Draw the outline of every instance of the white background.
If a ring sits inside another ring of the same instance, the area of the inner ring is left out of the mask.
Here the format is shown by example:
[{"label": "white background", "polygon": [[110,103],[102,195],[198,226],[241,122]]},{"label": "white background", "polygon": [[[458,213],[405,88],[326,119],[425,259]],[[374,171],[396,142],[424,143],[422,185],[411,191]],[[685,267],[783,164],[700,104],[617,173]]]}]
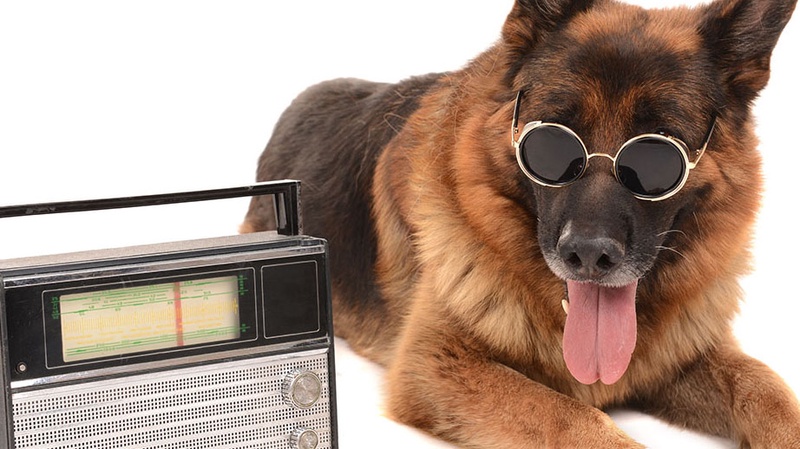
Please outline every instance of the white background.
[{"label": "white background", "polygon": [[[343,75],[392,82],[420,73],[457,69],[496,40],[513,1],[407,0],[399,3],[361,0],[253,1],[120,1],[7,1],[0,4],[0,205],[176,191],[247,184],[254,179],[255,163],[281,111],[304,86]],[[800,26],[797,18],[788,26],[774,55],[772,81],[755,106],[766,180],[764,205],[754,242],[755,272],[743,281],[747,298],[734,330],[746,351],[770,364],[796,391],[800,391],[800,366],[798,359],[800,296],[798,289],[797,188],[800,153],[797,132]],[[246,208],[246,201],[229,200],[221,203],[92,214],[0,220],[0,258],[230,234],[235,232]],[[380,369],[351,353],[344,342],[337,341],[341,448],[440,448],[449,446],[385,419],[380,400]],[[678,430],[638,414],[619,411],[612,415],[628,433],[653,448],[691,447],[732,448],[732,444]],[[670,0],[637,0],[643,6],[666,6]]]}]

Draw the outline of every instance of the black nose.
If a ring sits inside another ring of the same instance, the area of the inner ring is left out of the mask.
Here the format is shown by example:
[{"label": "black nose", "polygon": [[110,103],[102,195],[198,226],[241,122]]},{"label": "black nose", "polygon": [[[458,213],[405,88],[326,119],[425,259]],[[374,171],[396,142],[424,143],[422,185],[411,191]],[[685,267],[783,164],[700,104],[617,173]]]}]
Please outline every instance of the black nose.
[{"label": "black nose", "polygon": [[624,245],[617,240],[606,236],[586,236],[571,232],[565,232],[559,238],[556,249],[565,264],[573,273],[578,280],[599,280],[610,273],[623,262],[624,254]]}]

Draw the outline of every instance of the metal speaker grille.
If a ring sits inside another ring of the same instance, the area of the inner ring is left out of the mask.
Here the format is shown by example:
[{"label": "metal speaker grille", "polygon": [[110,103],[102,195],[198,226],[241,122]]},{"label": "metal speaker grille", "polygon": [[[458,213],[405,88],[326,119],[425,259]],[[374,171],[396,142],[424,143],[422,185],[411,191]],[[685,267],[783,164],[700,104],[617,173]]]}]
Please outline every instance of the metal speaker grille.
[{"label": "metal speaker grille", "polygon": [[[12,394],[15,449],[108,449],[112,448],[149,449],[284,449],[289,448],[289,436],[298,427],[313,429],[320,435],[319,449],[331,449],[331,413],[327,353],[258,358],[128,377]],[[302,410],[288,405],[282,398],[281,389],[284,378],[296,368],[305,368],[317,374],[322,383],[322,397],[313,407]]]}]

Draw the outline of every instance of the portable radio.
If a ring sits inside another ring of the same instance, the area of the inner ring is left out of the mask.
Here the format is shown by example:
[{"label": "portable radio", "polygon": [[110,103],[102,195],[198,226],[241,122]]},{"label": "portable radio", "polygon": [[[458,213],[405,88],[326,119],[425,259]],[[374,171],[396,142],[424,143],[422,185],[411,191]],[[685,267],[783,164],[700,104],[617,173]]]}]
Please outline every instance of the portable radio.
[{"label": "portable radio", "polygon": [[337,448],[334,359],[326,241],[302,235],[298,181],[280,181],[226,189],[87,201],[0,207],[0,218],[5,217],[134,207],[273,194],[279,230],[253,234],[0,261],[0,383],[4,388],[0,401],[0,447],[45,449],[156,448],[317,449]]}]

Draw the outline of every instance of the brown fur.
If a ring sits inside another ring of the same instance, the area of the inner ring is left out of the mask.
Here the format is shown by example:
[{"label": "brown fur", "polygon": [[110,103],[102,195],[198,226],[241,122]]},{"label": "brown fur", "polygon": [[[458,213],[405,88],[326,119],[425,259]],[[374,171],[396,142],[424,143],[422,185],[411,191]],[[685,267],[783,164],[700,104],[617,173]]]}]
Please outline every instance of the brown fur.
[{"label": "brown fur", "polygon": [[[729,328],[742,295],[736,279],[749,271],[749,244],[758,206],[761,179],[749,103],[768,81],[770,51],[795,4],[790,1],[721,0],[707,7],[650,12],[612,1],[565,1],[517,2],[503,29],[503,38],[462,70],[392,86],[344,80],[311,88],[328,93],[304,93],[286,113],[260,162],[259,179],[299,177],[303,180],[307,231],[330,239],[332,255],[337,251],[368,261],[372,269],[353,274],[332,263],[335,328],[357,351],[388,367],[388,405],[393,418],[462,445],[475,448],[569,447],[640,448],[600,410],[615,406],[635,407],[687,427],[740,441],[743,448],[800,448],[800,407],[791,391],[768,368],[740,352]],[[580,188],[580,203],[568,203],[592,216],[595,205],[625,203],[632,214],[653,216],[667,228],[649,230],[660,235],[659,247],[679,248],[679,253],[660,250],[640,281],[637,296],[638,341],[631,364],[620,381],[612,385],[582,385],[569,374],[562,357],[564,281],[552,272],[545,260],[549,211],[567,201]],[[659,123],[679,123],[686,142],[701,142],[710,109],[720,114],[710,147],[679,195],[656,206],[627,199],[603,162],[593,162],[580,187],[556,189],[533,186],[520,175],[509,140],[514,93],[526,90],[522,120],[542,119],[541,114],[577,117],[573,126],[596,151],[612,152],[629,137],[648,129],[651,110]],[[346,158],[346,150],[328,149],[339,157],[301,154],[289,137],[295,120],[307,120],[314,109],[330,102],[345,112],[331,119],[330,134],[339,124],[360,121],[371,140],[358,150],[355,178],[341,173],[342,185],[324,185],[320,175],[307,171],[317,157]],[[599,74],[611,69],[590,59],[574,68],[557,48],[561,39],[595,53],[630,50],[613,36],[629,36],[636,54],[664,54],[691,68],[673,79],[648,66],[625,68],[633,73],[629,84],[615,87]],[[269,226],[269,205],[255,199],[242,229],[259,230]],[[340,225],[362,226],[355,216],[364,207],[370,224],[360,239],[341,236]],[[338,214],[326,205],[337,192],[361,192],[365,203],[351,193]],[[748,40],[754,22],[767,31]],[[380,97],[381,109],[358,102]],[[360,295],[352,292],[355,283],[369,284]],[[578,95],[577,109],[563,112]],[[726,48],[731,37],[739,39],[735,47]],[[644,101],[657,105],[641,112]]]}]

